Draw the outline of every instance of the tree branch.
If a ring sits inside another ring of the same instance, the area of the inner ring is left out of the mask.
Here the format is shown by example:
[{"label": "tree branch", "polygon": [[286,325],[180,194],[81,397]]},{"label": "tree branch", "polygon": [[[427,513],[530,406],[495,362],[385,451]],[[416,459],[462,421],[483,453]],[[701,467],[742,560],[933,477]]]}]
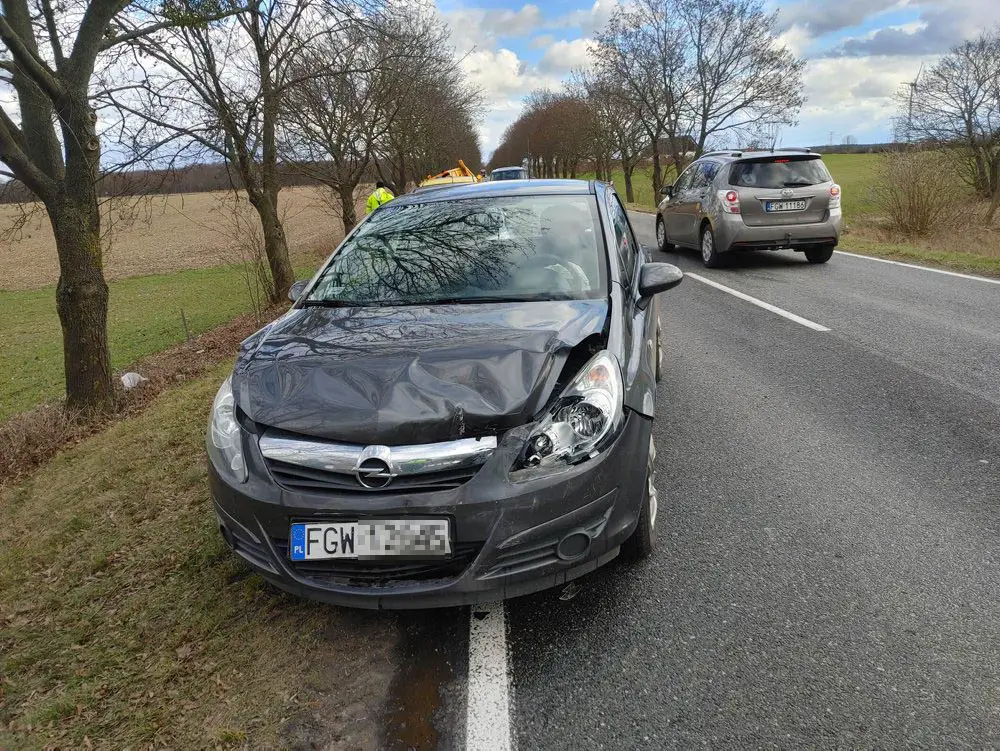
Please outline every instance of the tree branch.
[{"label": "tree branch", "polygon": [[42,9],[46,24],[46,27],[57,70],[63,66],[65,59],[52,6],[50,0],[41,0]]},{"label": "tree branch", "polygon": [[22,38],[14,30],[8,22],[6,16],[0,14],[0,37],[6,45],[21,73],[25,75],[33,81],[54,100],[60,100],[63,96],[63,88],[55,74],[43,60],[27,46]]},{"label": "tree branch", "polygon": [[[188,25],[183,22],[166,20],[159,22],[134,28],[109,38],[105,37],[100,46],[100,51],[105,51],[117,45],[137,40],[163,30],[172,29]],[[200,17],[197,23],[209,23],[227,18],[245,10],[241,5],[216,14]]]},{"label": "tree branch", "polygon": [[18,179],[34,192],[37,197],[44,201],[48,200],[55,194],[55,183],[40,169],[34,164],[24,151],[24,139],[23,134],[16,126],[4,110],[0,107],[0,160],[7,165]]}]

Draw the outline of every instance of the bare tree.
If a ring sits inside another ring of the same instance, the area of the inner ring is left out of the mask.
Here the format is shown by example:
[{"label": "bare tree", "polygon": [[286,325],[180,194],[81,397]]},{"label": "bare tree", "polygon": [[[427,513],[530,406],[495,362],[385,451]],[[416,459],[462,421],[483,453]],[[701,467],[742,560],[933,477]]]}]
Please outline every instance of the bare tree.
[{"label": "bare tree", "polygon": [[594,110],[594,118],[597,130],[594,135],[598,153],[606,149],[618,160],[622,168],[627,202],[634,202],[633,175],[647,141],[647,130],[634,105],[634,100],[628,95],[626,86],[612,78],[610,72],[579,73],[575,85]]},{"label": "bare tree", "polygon": [[[132,127],[130,138],[134,152],[156,158],[165,153],[169,144],[180,144],[182,148],[200,147],[202,154],[221,156],[235,171],[259,219],[273,284],[272,299],[281,299],[295,280],[278,202],[281,183],[278,168],[278,120],[284,98],[304,69],[299,62],[321,38],[346,27],[362,23],[358,4],[349,0],[265,0],[242,7],[232,6],[233,15],[217,23],[169,29],[132,39],[135,70],[141,71],[130,84],[112,89],[111,100]],[[131,27],[125,27],[122,34],[130,35]],[[230,4],[242,0],[222,0]]]},{"label": "bare tree", "polygon": [[[114,400],[107,332],[108,287],[104,278],[98,188],[101,164],[101,139],[93,99],[97,94],[94,76],[99,60],[125,41],[142,39],[161,30],[203,21],[206,15],[198,4],[187,5],[185,13],[164,13],[164,5],[95,0],[77,5],[65,5],[43,0],[0,0],[0,77],[16,95],[17,120],[0,108],[0,159],[7,168],[3,174],[19,179],[44,205],[54,232],[60,268],[57,290],[57,309],[62,327],[67,405],[72,408],[110,410]],[[117,32],[125,22],[130,27],[127,36]],[[215,5],[209,12],[219,16]]]},{"label": "bare tree", "polygon": [[346,234],[356,225],[355,190],[370,165],[377,140],[383,135],[393,111],[392,90],[388,83],[392,78],[385,61],[391,54],[390,41],[365,28],[351,27],[336,35],[327,35],[317,41],[299,63],[298,84],[290,89],[283,103],[283,150],[286,157],[298,170],[326,186],[339,200],[340,213]]},{"label": "bare tree", "polygon": [[777,41],[776,15],[765,13],[761,0],[638,0],[618,8],[590,51],[597,71],[615,81],[633,102],[633,108],[643,122],[652,146],[654,191],[661,188],[660,143],[665,144],[677,171],[686,164],[688,147],[693,141],[697,157],[709,142],[753,135],[765,126],[793,124],[802,103],[802,72],[805,64]]},{"label": "bare tree", "polygon": [[687,30],[689,59],[695,74],[694,84],[685,106],[694,122],[693,130],[699,154],[710,139],[724,137],[730,133],[744,137],[760,128],[795,124],[798,112],[804,102],[802,76],[805,63],[777,41],[777,14],[765,12],[761,0],[679,0],[679,8]]},{"label": "bare tree", "polygon": [[598,34],[591,55],[599,75],[614,83],[642,124],[652,151],[653,165],[653,188],[658,194],[663,182],[663,166],[661,160],[661,145],[665,145],[677,172],[684,168],[687,142],[694,123],[683,110],[692,86],[692,73],[686,57],[686,36],[681,16],[676,8],[677,0],[637,0],[631,4],[618,7],[602,32]]},{"label": "bare tree", "polygon": [[471,167],[478,167],[482,161],[476,127],[482,103],[481,94],[466,83],[460,64],[450,43],[450,30],[437,14],[416,3],[393,15],[388,34],[406,54],[395,58],[391,66],[392,99],[395,107],[389,127],[377,143],[375,165],[379,176],[399,193],[405,192],[408,182],[419,182],[428,175],[456,165],[459,158]]},{"label": "bare tree", "polygon": [[901,120],[905,119],[907,139],[946,149],[963,167],[962,176],[978,194],[991,200],[986,222],[992,222],[1000,203],[1000,30],[995,30],[958,45],[920,78],[900,99]]}]

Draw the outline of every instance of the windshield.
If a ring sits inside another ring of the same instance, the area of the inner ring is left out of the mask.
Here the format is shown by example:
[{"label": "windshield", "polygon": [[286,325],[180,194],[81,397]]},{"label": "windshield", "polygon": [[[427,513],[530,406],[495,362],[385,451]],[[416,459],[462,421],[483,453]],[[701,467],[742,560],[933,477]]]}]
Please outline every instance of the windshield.
[{"label": "windshield", "polygon": [[493,181],[525,179],[525,171],[521,169],[510,169],[508,170],[496,170],[491,173],[491,180]]},{"label": "windshield", "polygon": [[804,159],[796,159],[778,158],[772,161],[736,163],[732,168],[730,175],[730,183],[735,186],[764,188],[769,189],[809,186],[830,181],[831,176],[820,158]]},{"label": "windshield", "polygon": [[330,261],[304,305],[369,306],[604,298],[606,294],[606,267],[595,198],[591,195],[494,197],[419,204],[384,205],[347,240]]}]

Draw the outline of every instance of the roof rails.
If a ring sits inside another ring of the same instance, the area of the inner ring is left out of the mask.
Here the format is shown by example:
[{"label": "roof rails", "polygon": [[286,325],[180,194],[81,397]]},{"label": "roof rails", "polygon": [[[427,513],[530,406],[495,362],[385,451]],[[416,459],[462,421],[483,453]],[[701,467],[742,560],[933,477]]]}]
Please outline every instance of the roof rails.
[{"label": "roof rails", "polygon": [[809,153],[813,153],[811,148],[805,147],[780,147],[772,149],[772,151],[792,152]]},{"label": "roof rails", "polygon": [[725,149],[721,150],[708,151],[702,154],[701,157],[716,156],[729,156],[740,157],[744,154],[740,150]]}]

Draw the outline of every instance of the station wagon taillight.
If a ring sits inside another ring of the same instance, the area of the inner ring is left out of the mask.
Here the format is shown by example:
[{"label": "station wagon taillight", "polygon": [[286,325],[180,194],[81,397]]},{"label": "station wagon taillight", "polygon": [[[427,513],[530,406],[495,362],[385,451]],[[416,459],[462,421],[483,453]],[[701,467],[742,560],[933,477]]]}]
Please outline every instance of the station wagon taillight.
[{"label": "station wagon taillight", "polygon": [[830,187],[830,195],[829,208],[831,209],[840,208],[841,204],[841,189],[839,185],[835,184]]},{"label": "station wagon taillight", "polygon": [[736,214],[741,213],[739,194],[734,190],[719,191],[718,195],[720,203],[725,213]]}]

